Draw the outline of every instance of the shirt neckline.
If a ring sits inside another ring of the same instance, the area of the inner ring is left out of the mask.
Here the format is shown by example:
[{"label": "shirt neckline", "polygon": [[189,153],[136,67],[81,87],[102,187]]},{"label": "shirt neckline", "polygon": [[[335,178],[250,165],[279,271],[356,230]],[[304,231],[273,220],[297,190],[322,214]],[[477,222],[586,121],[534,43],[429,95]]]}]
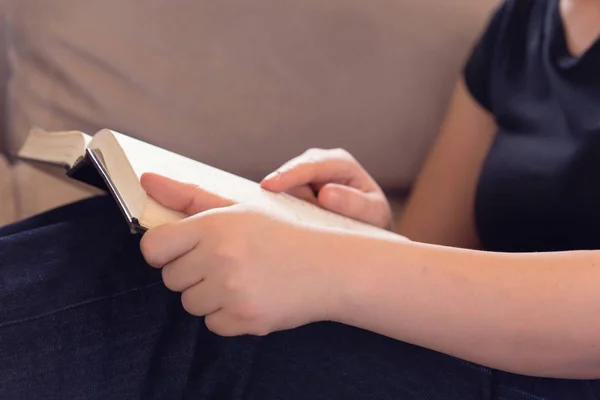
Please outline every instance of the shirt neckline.
[{"label": "shirt neckline", "polygon": [[551,31],[553,31],[557,60],[561,66],[567,68],[575,66],[582,63],[593,54],[600,51],[600,35],[598,35],[588,48],[582,53],[578,55],[572,54],[567,43],[567,35],[563,19],[560,10],[560,0],[555,0],[551,2],[551,17],[552,25],[556,28]]}]

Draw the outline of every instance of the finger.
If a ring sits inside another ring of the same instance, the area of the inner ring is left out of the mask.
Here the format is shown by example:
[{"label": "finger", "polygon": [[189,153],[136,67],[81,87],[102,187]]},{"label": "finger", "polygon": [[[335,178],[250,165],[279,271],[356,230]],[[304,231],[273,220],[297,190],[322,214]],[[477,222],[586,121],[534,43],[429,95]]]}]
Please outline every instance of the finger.
[{"label": "finger", "polygon": [[205,322],[206,325],[209,330],[218,335],[225,337],[229,337],[238,336],[250,333],[243,329],[244,327],[237,321],[231,317],[224,310],[220,310],[213,313],[206,315]]},{"label": "finger", "polygon": [[387,214],[380,209],[386,205],[375,193],[366,193],[351,187],[337,184],[326,184],[319,193],[318,202],[322,207],[354,219],[376,225],[385,224],[385,221],[379,221],[380,216]]},{"label": "finger", "polygon": [[305,185],[290,189],[287,193],[293,196],[311,203],[316,204],[317,202],[317,198],[313,189],[309,186]]},{"label": "finger", "polygon": [[261,182],[261,186],[269,191],[280,192],[288,191],[293,188],[305,185],[324,183],[337,183],[351,186],[364,191],[370,190],[373,185],[369,176],[355,160],[345,152],[341,150],[338,151],[333,150],[329,151],[310,151],[290,161],[268,176]]},{"label": "finger", "polygon": [[215,194],[204,190],[195,185],[187,183],[180,182],[164,176],[152,173],[147,173],[142,176],[140,181],[143,188],[149,196],[162,205],[170,209],[190,215],[196,214],[210,209],[231,206],[233,202]]},{"label": "finger", "polygon": [[199,243],[201,235],[201,217],[190,217],[179,221],[154,228],[146,232],[143,236],[140,243],[141,252],[149,265],[159,268],[188,253]]},{"label": "finger", "polygon": [[220,308],[220,299],[218,291],[214,285],[212,285],[210,281],[205,280],[189,288],[182,293],[181,300],[184,309],[189,313],[196,316],[205,316],[217,312]]},{"label": "finger", "polygon": [[163,282],[168,289],[177,292],[183,292],[202,281],[206,272],[206,264],[202,257],[201,251],[196,247],[182,256],[166,264],[162,269],[162,274]]}]

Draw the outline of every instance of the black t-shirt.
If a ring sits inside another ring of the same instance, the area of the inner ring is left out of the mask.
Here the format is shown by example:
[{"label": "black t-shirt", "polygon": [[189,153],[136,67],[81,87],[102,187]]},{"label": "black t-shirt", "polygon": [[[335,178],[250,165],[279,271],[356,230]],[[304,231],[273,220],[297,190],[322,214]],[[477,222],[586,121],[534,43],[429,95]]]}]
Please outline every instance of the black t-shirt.
[{"label": "black t-shirt", "polygon": [[465,79],[469,90],[476,100],[493,114],[499,127],[495,141],[484,165],[476,196],[475,216],[478,233],[485,250],[514,252],[533,251],[552,251],[576,249],[600,249],[600,38],[582,56],[574,57],[569,53],[559,9],[559,0],[508,0],[496,10],[465,68]]}]

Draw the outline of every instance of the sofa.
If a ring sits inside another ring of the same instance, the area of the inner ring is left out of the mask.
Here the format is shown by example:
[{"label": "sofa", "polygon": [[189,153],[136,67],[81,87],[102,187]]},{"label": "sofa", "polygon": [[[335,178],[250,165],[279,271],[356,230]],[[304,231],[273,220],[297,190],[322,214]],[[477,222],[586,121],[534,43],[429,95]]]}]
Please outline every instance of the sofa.
[{"label": "sofa", "polygon": [[49,130],[79,130],[92,134],[103,127],[113,129],[257,181],[286,160],[311,147],[344,147],[357,157],[398,205],[409,190],[440,125],[455,79],[497,0],[312,0],[198,1],[178,3],[166,0],[149,0],[143,3],[131,0],[58,0],[50,2],[35,0],[5,0],[2,4],[0,71],[1,108],[4,112],[0,136],[0,226],[98,192],[94,189],[71,182],[54,172],[14,157],[32,125]]}]

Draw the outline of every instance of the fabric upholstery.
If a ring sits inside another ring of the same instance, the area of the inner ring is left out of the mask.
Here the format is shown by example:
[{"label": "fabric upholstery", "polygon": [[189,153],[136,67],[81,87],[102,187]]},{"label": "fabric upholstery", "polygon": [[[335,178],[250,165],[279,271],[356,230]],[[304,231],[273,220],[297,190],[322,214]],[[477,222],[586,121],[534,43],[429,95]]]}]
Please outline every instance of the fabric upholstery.
[{"label": "fabric upholstery", "polygon": [[[11,66],[7,147],[12,154],[18,149],[32,124],[48,130],[78,129],[91,133],[106,126],[255,180],[309,147],[343,147],[352,152],[387,190],[404,190],[410,186],[437,130],[452,87],[468,51],[496,0],[397,0],[305,0],[258,0],[250,3],[239,0],[173,2],[166,0],[147,0],[142,8],[137,0],[52,1],[22,0],[14,3],[9,22]],[[20,208],[30,214],[66,200],[63,190],[48,190],[44,177],[27,165],[19,165],[17,174]]]},{"label": "fabric upholstery", "polygon": [[0,226],[13,222],[16,218],[15,203],[14,195],[12,186],[13,182],[10,168],[5,158],[0,154]]}]

